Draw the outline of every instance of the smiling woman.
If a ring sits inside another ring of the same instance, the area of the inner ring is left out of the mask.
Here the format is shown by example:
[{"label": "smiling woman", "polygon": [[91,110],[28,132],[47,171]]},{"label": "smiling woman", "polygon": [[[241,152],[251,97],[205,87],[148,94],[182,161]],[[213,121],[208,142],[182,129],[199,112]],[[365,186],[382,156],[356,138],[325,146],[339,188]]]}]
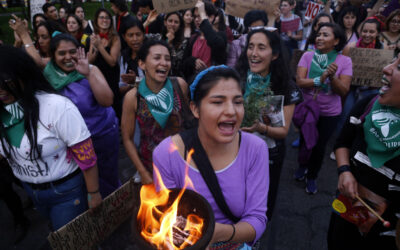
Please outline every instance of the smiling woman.
[{"label": "smiling woman", "polygon": [[[137,55],[139,66],[145,73],[145,77],[140,82],[138,86],[133,88],[125,95],[123,109],[121,128],[124,145],[127,153],[140,175],[143,184],[148,184],[153,182],[152,176],[153,170],[153,166],[152,153],[155,147],[166,137],[176,133],[183,129],[185,110],[187,110],[187,84],[182,78],[168,77],[169,72],[171,68],[171,56],[168,44],[164,41],[148,40],[142,46]],[[140,148],[136,147],[132,139],[135,133],[136,127],[138,123],[140,130]]]},{"label": "smiling woman", "polygon": [[[328,247],[333,250],[340,249],[397,249],[394,237],[388,237],[386,233],[394,230],[398,219],[396,215],[400,212],[400,194],[397,190],[400,184],[396,177],[400,172],[400,137],[398,132],[400,127],[400,58],[396,58],[394,62],[383,69],[382,87],[378,96],[371,95],[355,104],[350,113],[351,118],[347,120],[335,144],[335,148],[338,170],[338,188],[341,194],[353,204],[353,212],[354,218],[365,218],[351,223],[336,214],[332,213],[328,236]],[[360,208],[361,204],[355,198],[360,197],[376,211],[379,216],[390,222],[383,225],[373,213],[369,212],[363,214]],[[381,173],[392,173],[387,175]]]}]

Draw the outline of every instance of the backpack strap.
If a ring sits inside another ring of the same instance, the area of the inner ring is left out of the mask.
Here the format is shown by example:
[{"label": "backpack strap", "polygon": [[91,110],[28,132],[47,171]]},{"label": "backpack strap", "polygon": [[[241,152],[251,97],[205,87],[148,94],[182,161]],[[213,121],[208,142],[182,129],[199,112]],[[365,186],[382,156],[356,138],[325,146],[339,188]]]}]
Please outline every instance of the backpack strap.
[{"label": "backpack strap", "polygon": [[206,184],[208,188],[212,194],[215,201],[220,209],[229,219],[235,223],[237,223],[240,219],[234,215],[232,213],[229,207],[226,202],[214,170],[204,149],[198,137],[197,128],[193,128],[179,133],[183,141],[185,146],[185,150],[193,148],[195,152],[192,157]]}]

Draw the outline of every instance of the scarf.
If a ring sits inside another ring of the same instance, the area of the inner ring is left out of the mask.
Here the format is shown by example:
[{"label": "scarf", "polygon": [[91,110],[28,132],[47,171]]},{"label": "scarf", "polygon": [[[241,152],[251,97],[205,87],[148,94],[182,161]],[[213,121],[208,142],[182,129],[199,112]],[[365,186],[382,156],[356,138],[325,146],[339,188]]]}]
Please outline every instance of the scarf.
[{"label": "scarf", "polygon": [[365,121],[363,125],[366,143],[367,145],[367,153],[370,159],[372,166],[379,169],[386,162],[400,155],[400,109],[392,107],[380,105],[377,99],[376,100],[370,113],[365,117]]},{"label": "scarf", "polygon": [[324,54],[323,54],[318,50],[316,50],[313,57],[309,73],[309,78],[313,79],[317,77],[320,77],[329,65],[335,61],[338,54],[336,50],[333,50],[328,53]]},{"label": "scarf", "polygon": [[263,97],[269,88],[270,86],[270,80],[271,74],[269,73],[266,77],[262,77],[261,75],[254,73],[249,70],[247,74],[247,77],[245,91],[244,100],[245,98],[246,100],[249,95],[254,94],[258,97]]},{"label": "scarf", "polygon": [[52,59],[46,66],[43,73],[46,78],[53,87],[54,89],[59,90],[63,88],[69,84],[73,82],[77,82],[85,77],[79,73],[75,70],[69,73],[66,73],[59,68],[54,62]]},{"label": "scarf", "polygon": [[362,42],[362,38],[361,38],[357,41],[356,46],[358,48],[366,48],[375,49],[376,41],[375,39],[372,43],[371,43],[367,45],[364,45]]},{"label": "scarf", "polygon": [[167,122],[172,111],[174,102],[173,101],[174,97],[173,93],[173,89],[171,81],[167,77],[167,80],[163,88],[156,94],[151,91],[147,86],[146,81],[146,77],[144,77],[139,84],[138,90],[140,94],[145,99],[151,113],[154,118],[161,127],[164,128]]},{"label": "scarf", "polygon": [[13,103],[8,105],[4,105],[0,112],[0,118],[5,128],[5,135],[9,143],[14,146],[19,148],[23,137],[25,132],[24,121],[24,112],[22,108],[17,101]]},{"label": "scarf", "polygon": [[121,21],[122,17],[124,17],[124,15],[128,12],[126,11],[124,12],[120,15],[118,16],[117,27],[117,32],[119,32]]},{"label": "scarf", "polygon": [[103,39],[109,40],[108,33],[103,33],[99,32],[99,34],[98,34],[100,38],[105,38]]}]

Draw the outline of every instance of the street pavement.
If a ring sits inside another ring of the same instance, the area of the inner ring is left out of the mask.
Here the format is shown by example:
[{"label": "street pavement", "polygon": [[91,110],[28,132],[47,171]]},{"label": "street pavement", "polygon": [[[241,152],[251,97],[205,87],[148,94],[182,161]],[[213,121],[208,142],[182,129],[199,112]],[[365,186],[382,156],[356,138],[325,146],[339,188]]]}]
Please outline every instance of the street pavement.
[{"label": "street pavement", "polygon": [[[292,129],[287,138],[287,148],[285,160],[282,172],[276,205],[272,221],[268,224],[267,229],[260,241],[261,249],[275,250],[323,250],[327,249],[326,241],[332,202],[335,196],[337,181],[336,167],[335,162],[329,159],[329,154],[332,149],[332,140],[328,144],[323,166],[317,179],[318,191],[316,195],[310,195],[305,192],[305,183],[296,181],[292,178],[297,165],[297,149],[293,149],[290,145],[297,135]],[[49,233],[49,221],[42,217],[31,205],[24,191],[20,187],[15,187],[25,206],[25,213],[31,223],[28,234],[19,244],[13,245],[15,234],[12,216],[4,202],[0,199],[0,250],[17,249],[26,250],[47,249],[46,238]],[[128,219],[109,237],[103,243],[98,249],[115,249],[134,250],[138,249],[130,237],[130,219]],[[124,182],[134,175],[135,169],[126,154],[121,143],[119,168],[121,180]]]}]

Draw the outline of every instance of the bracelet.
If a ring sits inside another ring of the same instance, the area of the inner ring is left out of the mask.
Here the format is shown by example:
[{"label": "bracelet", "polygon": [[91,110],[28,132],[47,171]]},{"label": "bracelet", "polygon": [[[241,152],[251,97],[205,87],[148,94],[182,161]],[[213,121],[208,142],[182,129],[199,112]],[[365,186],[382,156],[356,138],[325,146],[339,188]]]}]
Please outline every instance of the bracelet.
[{"label": "bracelet", "polygon": [[321,85],[321,81],[320,77],[317,77],[313,79],[314,85],[315,87],[319,87]]},{"label": "bracelet", "polygon": [[234,224],[231,224],[231,225],[233,228],[233,232],[231,236],[226,242],[229,242],[234,238],[236,230]]},{"label": "bracelet", "polygon": [[338,176],[339,176],[344,172],[351,172],[351,169],[349,165],[343,165],[339,167],[338,166],[337,173],[338,171]]},{"label": "bracelet", "polygon": [[35,45],[32,43],[29,44],[26,44],[22,45],[26,48],[28,48]]},{"label": "bracelet", "polygon": [[90,191],[86,192],[89,194],[95,194],[99,192],[99,189],[95,190],[97,191],[89,192]]}]

